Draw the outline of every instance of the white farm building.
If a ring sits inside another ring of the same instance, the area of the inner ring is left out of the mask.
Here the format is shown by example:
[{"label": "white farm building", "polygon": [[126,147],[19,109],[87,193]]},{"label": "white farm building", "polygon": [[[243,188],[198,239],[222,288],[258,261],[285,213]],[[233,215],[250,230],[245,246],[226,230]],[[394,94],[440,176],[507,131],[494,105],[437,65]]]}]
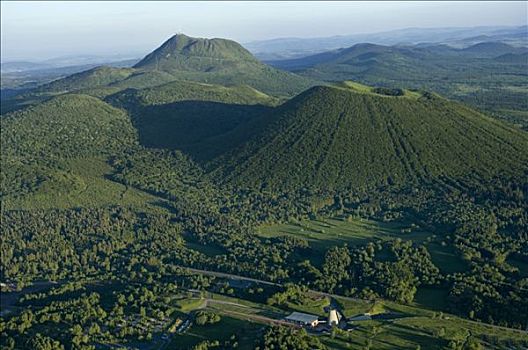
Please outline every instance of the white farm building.
[{"label": "white farm building", "polygon": [[319,321],[318,320],[318,316],[303,313],[297,312],[293,312],[293,313],[286,317],[285,318],[286,321],[302,326],[305,326],[316,327]]}]

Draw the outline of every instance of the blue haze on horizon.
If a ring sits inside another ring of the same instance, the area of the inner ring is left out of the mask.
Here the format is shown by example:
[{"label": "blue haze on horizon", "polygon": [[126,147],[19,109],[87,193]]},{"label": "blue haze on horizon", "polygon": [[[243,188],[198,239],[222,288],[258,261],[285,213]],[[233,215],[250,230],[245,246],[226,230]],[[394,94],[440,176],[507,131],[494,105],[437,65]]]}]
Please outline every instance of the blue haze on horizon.
[{"label": "blue haze on horizon", "polygon": [[380,32],[412,27],[434,28],[438,27],[509,26],[526,25],[528,13],[528,1],[466,2],[449,2],[445,1],[427,2],[275,2],[159,2],[65,1],[41,1],[35,2],[1,1],[1,43],[2,61],[19,60],[38,61],[60,56],[75,55],[141,55],[150,51],[174,34],[180,32],[192,36],[229,38],[243,43],[252,41],[286,37],[321,37],[362,33]]}]

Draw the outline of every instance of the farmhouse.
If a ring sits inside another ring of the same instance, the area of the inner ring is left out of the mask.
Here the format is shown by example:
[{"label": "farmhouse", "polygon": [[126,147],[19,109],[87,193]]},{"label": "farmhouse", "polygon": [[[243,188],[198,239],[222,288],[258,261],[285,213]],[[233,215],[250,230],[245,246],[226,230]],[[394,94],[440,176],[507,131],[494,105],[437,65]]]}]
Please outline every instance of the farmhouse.
[{"label": "farmhouse", "polygon": [[316,327],[318,323],[318,316],[302,313],[297,312],[293,312],[293,313],[286,317],[285,318],[286,321],[302,326],[305,326]]}]

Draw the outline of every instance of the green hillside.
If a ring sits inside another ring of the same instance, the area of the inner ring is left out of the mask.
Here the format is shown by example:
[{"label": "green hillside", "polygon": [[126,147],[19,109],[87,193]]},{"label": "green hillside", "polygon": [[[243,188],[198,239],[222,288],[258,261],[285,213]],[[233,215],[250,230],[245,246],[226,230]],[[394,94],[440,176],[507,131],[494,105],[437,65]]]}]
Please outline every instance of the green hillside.
[{"label": "green hillside", "polygon": [[37,161],[41,159],[62,159],[93,155],[108,154],[121,151],[132,145],[135,132],[125,113],[96,98],[85,95],[75,94],[68,94],[55,97],[45,102],[33,107],[6,115],[1,119],[2,133],[2,156],[17,159],[22,159],[26,162]]},{"label": "green hillside", "polygon": [[293,189],[309,185],[329,189],[343,189],[353,187],[378,186],[402,183],[416,183],[441,176],[455,177],[474,176],[487,178],[499,174],[519,174],[528,164],[528,136],[523,133],[461,105],[428,93],[421,94],[403,90],[371,89],[365,86],[350,83],[332,87],[314,87],[281,106],[272,114],[269,124],[246,144],[213,163],[219,168],[212,175],[223,177],[229,183],[254,187],[267,186],[272,188]]},{"label": "green hillside", "polygon": [[[229,143],[223,144],[216,142],[213,147],[209,147],[207,140],[224,134],[272,110],[271,107],[279,103],[278,99],[265,94],[247,85],[226,87],[219,85],[182,81],[174,81],[163,85],[139,90],[130,89],[108,96],[107,101],[128,111],[138,132],[141,143],[148,147],[158,148],[179,149],[190,153],[196,158],[203,159],[231,147]],[[236,140],[240,141],[247,139],[247,135]]]},{"label": "green hillside", "polygon": [[[117,154],[133,148],[137,138],[136,133],[126,114],[96,98],[84,95],[71,94],[59,96],[24,110],[5,115],[1,120],[1,161],[2,165],[1,190],[2,202],[5,208],[36,207],[60,207],[91,206],[103,203],[127,203],[126,189],[108,181],[103,177],[111,171],[105,160],[111,155]],[[139,205],[145,205],[146,196],[140,200],[141,195],[132,193],[131,201]]]},{"label": "green hillside", "polygon": [[101,66],[92,69],[71,75],[44,85],[38,88],[36,92],[48,92],[46,93],[55,92],[65,92],[108,85],[125,79],[133,74],[133,69],[127,68],[118,68],[105,66]]},{"label": "green hillside", "polygon": [[204,101],[251,105],[255,104],[268,105],[274,105],[278,103],[278,99],[261,92],[247,85],[231,86],[224,86],[220,85],[176,80],[158,86],[140,89],[131,89],[109,96],[107,100],[124,106],[128,104],[151,105],[159,105],[181,101]]},{"label": "green hillside", "polygon": [[[142,89],[162,85],[176,80],[198,82],[226,86],[246,86],[272,96],[283,98],[292,96],[316,84],[312,79],[274,68],[260,62],[238,43],[224,39],[201,39],[188,37],[184,35],[175,35],[131,68],[121,68],[102,66],[64,77],[12,97],[3,98],[1,112],[4,114],[36,104],[56,94],[74,92],[103,98],[126,89]],[[262,95],[259,100],[266,99]],[[173,87],[171,93],[177,90]]]},{"label": "green hillside", "polygon": [[[66,347],[95,344],[159,349],[221,339],[226,348],[252,349],[264,341],[272,343],[277,329],[268,328],[294,310],[325,316],[324,306],[333,305],[348,316],[366,312],[397,312],[384,318],[358,323],[351,333],[336,329],[332,334],[301,333],[302,339],[332,349],[363,349],[366,343],[374,349],[407,348],[474,348],[507,349],[528,344],[523,332],[528,297],[525,286],[527,247],[526,175],[521,174],[528,163],[527,134],[435,94],[395,88],[375,88],[352,82],[315,87],[285,102],[247,85],[227,86],[177,80],[138,89],[115,86],[135,78],[138,85],[169,73],[147,70],[110,85],[79,89],[86,94],[64,94],[1,117],[1,145],[2,257],[2,282],[39,281],[24,292],[8,292],[2,302],[0,347],[30,349],[55,340]],[[232,279],[211,275],[218,271],[263,280],[238,289]],[[171,331],[189,319],[195,319],[186,331]],[[217,323],[198,324],[205,314]],[[333,298],[310,290],[340,295]],[[441,177],[442,187],[429,181]],[[470,176],[475,182],[456,181]],[[381,184],[375,191],[361,191]],[[203,270],[190,272],[184,266]]]},{"label": "green hillside", "polygon": [[183,34],[177,34],[166,41],[158,48],[144,58],[133,67],[138,68],[151,70],[174,71],[182,70],[189,71],[202,71],[219,70],[225,67],[236,64],[237,61],[258,62],[256,58],[239,44],[234,41],[225,39],[206,39],[189,37]]}]

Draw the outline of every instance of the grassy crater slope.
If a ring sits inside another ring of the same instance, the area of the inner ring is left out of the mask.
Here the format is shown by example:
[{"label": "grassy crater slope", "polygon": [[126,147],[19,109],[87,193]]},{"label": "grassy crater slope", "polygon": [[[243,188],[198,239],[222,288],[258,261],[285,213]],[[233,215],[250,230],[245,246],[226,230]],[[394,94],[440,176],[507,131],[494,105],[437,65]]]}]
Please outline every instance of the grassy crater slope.
[{"label": "grassy crater slope", "polygon": [[462,176],[490,177],[499,174],[520,174],[528,163],[528,138],[527,134],[483,115],[471,109],[429,93],[420,94],[402,90],[398,92],[372,89],[358,84],[345,84],[333,87],[321,86],[312,88],[284,104],[273,112],[267,125],[248,142],[227,155],[222,156],[213,163],[213,176],[219,176],[231,184],[254,187],[266,186],[277,189],[301,188],[308,185],[329,189],[341,189],[356,186],[377,186],[396,183],[416,182],[441,176],[457,177]]}]

